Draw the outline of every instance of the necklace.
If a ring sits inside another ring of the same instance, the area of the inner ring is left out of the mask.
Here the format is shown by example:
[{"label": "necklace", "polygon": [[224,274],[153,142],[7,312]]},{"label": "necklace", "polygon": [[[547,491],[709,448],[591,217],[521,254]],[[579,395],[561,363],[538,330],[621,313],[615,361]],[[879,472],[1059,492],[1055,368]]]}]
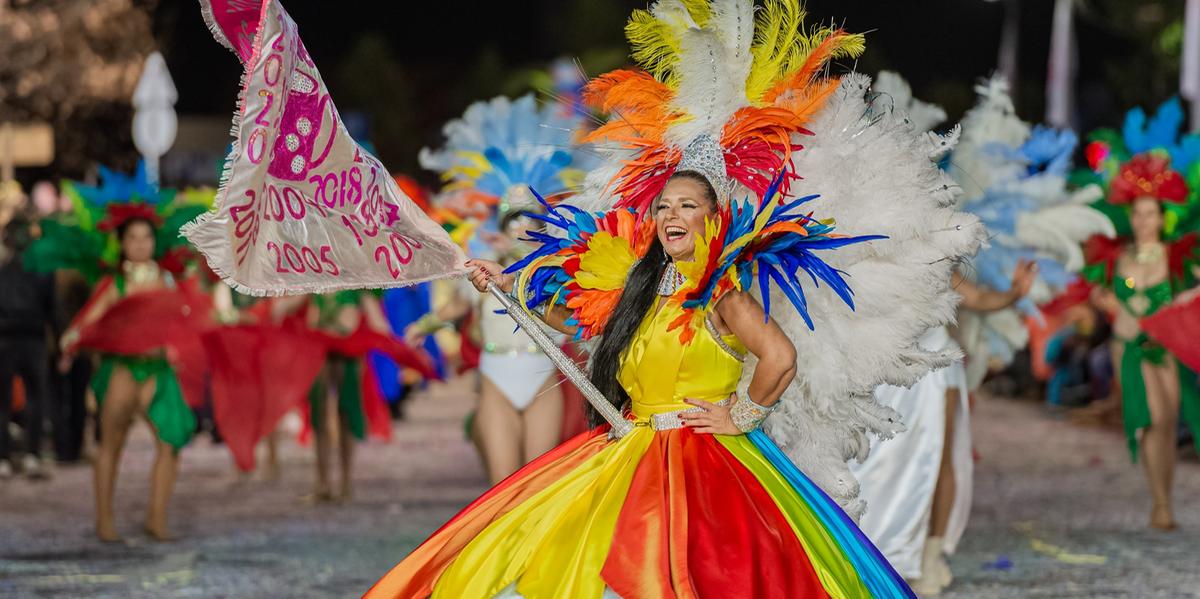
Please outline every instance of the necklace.
[{"label": "necklace", "polygon": [[1135,246],[1134,259],[1139,264],[1147,264],[1159,262],[1161,261],[1165,253],[1163,244],[1158,242],[1141,246]]},{"label": "necklace", "polygon": [[660,281],[658,287],[657,293],[661,296],[671,296],[684,284],[684,277],[677,269],[673,261],[669,261]]},{"label": "necklace", "polygon": [[132,283],[139,284],[143,284],[155,281],[159,276],[160,270],[157,264],[153,262],[136,263],[129,261],[125,261],[122,266],[122,270],[127,280]]}]

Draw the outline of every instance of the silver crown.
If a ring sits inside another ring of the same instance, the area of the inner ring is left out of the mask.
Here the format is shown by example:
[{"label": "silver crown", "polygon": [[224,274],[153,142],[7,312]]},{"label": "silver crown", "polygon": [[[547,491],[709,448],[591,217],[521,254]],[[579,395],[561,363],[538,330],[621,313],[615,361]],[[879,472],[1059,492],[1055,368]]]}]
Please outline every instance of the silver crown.
[{"label": "silver crown", "polygon": [[684,171],[691,171],[699,173],[710,183],[717,195],[719,202],[723,204],[728,202],[733,190],[733,180],[727,176],[726,163],[723,150],[715,138],[708,134],[701,134],[688,143],[675,172]]}]

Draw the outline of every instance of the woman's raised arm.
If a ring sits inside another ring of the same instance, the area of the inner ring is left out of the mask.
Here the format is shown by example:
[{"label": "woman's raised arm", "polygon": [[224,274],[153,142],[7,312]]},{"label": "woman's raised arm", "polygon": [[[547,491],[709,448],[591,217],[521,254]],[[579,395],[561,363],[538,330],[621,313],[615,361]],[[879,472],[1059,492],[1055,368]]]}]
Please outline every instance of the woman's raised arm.
[{"label": "woman's raised arm", "polygon": [[[482,293],[487,293],[487,285],[489,281],[495,283],[503,292],[512,293],[516,280],[516,275],[509,273],[504,273],[504,268],[497,263],[489,261],[472,259],[466,262],[466,266],[471,269],[468,279],[476,289]],[[566,324],[571,315],[571,311],[565,307],[554,305],[547,308],[544,312],[536,314],[543,322],[552,328],[567,335],[574,336],[577,331],[577,327]]]}]

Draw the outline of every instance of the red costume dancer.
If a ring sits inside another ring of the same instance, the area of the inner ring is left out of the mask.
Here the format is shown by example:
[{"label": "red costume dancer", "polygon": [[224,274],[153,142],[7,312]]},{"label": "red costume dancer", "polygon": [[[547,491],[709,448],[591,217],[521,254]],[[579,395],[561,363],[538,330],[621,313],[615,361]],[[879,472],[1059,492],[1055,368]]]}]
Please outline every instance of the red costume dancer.
[{"label": "red costume dancer", "polygon": [[1150,122],[1140,108],[1130,112],[1120,135],[1108,129],[1092,133],[1087,153],[1094,181],[1105,189],[1105,200],[1095,203],[1113,220],[1119,239],[1094,238],[1088,242],[1088,279],[1099,287],[1092,299],[1113,318],[1113,359],[1122,395],[1122,412],[1130,455],[1144,462],[1153,501],[1150,526],[1163,530],[1175,529],[1171,497],[1180,418],[1196,433],[1200,432],[1200,395],[1195,374],[1150,333],[1164,328],[1184,330],[1187,321],[1171,327],[1170,320],[1188,311],[1170,309],[1174,300],[1195,286],[1199,260],[1197,224],[1200,220],[1200,201],[1183,174],[1192,172],[1200,161],[1190,149],[1200,142],[1196,135],[1180,135],[1184,114],[1177,98],[1162,105]]},{"label": "red costume dancer", "polygon": [[130,427],[137,414],[147,418],[159,442],[153,469],[149,513],[144,527],[156,540],[168,539],[166,509],[176,476],[179,450],[189,441],[196,427],[192,407],[202,404],[206,356],[199,342],[200,332],[210,324],[210,301],[194,284],[176,280],[180,271],[178,225],[206,208],[202,205],[181,204],[171,191],[160,191],[147,186],[141,170],[132,180],[104,170],[104,185],[96,188],[66,184],[66,192],[75,202],[75,223],[44,222],[44,235],[31,249],[30,263],[41,269],[74,268],[101,278],[91,298],[64,335],[61,343],[67,356],[84,349],[99,353],[101,360],[91,384],[100,408],[100,452],[95,464],[97,533],[103,541],[119,539],[113,513],[113,498],[118,462]]},{"label": "red costume dancer", "polygon": [[346,500],[351,496],[351,468],[354,439],[366,439],[368,433],[386,439],[392,438],[390,417],[375,375],[365,357],[371,351],[381,351],[402,367],[411,368],[427,378],[437,378],[429,357],[385,333],[387,326],[377,299],[367,292],[343,291],[326,296],[311,296],[307,301],[281,306],[288,315],[284,320],[283,329],[304,338],[306,343],[320,347],[323,366],[316,369],[317,375],[308,393],[307,420],[316,436],[317,474],[314,497],[318,502],[336,499],[329,485],[329,455],[334,437],[329,424],[336,426],[342,474],[339,499]]}]

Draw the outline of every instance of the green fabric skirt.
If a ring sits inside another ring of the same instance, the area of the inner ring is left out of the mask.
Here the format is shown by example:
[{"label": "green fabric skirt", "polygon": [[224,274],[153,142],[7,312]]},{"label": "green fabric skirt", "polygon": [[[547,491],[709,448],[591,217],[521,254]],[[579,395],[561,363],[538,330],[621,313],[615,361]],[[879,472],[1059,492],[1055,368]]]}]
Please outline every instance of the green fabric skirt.
[{"label": "green fabric skirt", "polygon": [[[327,361],[328,370],[333,371],[337,366],[341,366],[341,378],[337,382],[337,406],[339,415],[346,423],[352,435],[359,440],[366,439],[366,421],[361,390],[361,359],[336,356],[331,356]],[[310,412],[310,423],[314,430],[320,430],[324,425],[324,403],[328,395],[328,390],[322,387],[323,378],[319,377],[309,392]]]},{"label": "green fabric skirt", "polygon": [[1131,458],[1136,462],[1139,450],[1137,432],[1152,425],[1142,367],[1144,361],[1159,367],[1167,364],[1167,360],[1176,360],[1180,392],[1180,416],[1192,431],[1197,443],[1200,448],[1200,391],[1197,387],[1196,374],[1180,363],[1166,349],[1149,338],[1145,333],[1141,333],[1135,339],[1124,341],[1124,350],[1120,365],[1123,421]]},{"label": "green fabric skirt", "polygon": [[91,385],[98,404],[102,405],[113,373],[117,366],[122,366],[129,370],[136,383],[143,383],[153,378],[155,382],[155,391],[146,415],[155,429],[158,438],[178,451],[188,444],[197,427],[195,414],[185,402],[175,371],[166,359],[158,357],[130,356],[107,354],[102,356],[99,367],[92,379]]}]

